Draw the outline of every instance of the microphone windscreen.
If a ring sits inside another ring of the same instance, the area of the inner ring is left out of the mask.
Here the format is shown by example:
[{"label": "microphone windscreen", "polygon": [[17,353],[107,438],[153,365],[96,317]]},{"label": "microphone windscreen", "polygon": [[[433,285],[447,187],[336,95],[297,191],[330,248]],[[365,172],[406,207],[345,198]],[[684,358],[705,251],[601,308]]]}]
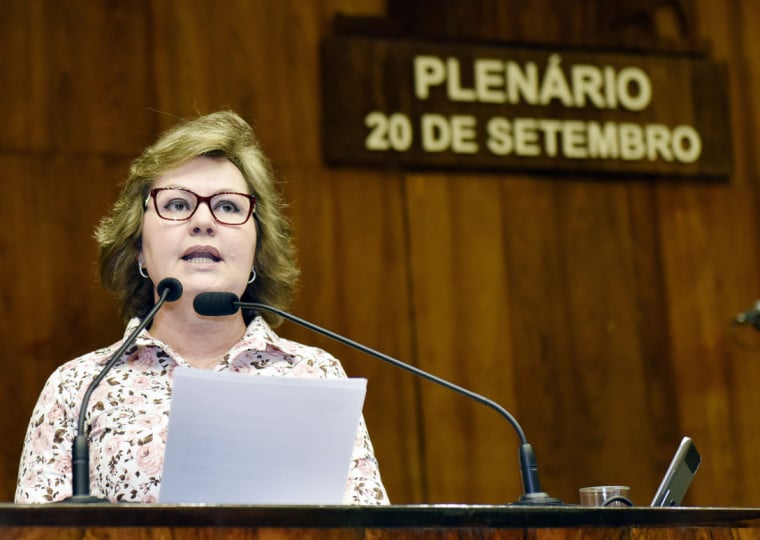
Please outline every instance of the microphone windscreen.
[{"label": "microphone windscreen", "polygon": [[181,283],[176,278],[167,277],[160,281],[156,288],[159,296],[163,295],[164,291],[168,291],[165,301],[172,302],[177,300],[181,297],[183,290]]},{"label": "microphone windscreen", "polygon": [[201,315],[208,316],[220,316],[235,314],[239,308],[237,304],[239,300],[237,296],[233,293],[225,292],[205,292],[199,294],[194,298],[193,305],[196,312]]}]

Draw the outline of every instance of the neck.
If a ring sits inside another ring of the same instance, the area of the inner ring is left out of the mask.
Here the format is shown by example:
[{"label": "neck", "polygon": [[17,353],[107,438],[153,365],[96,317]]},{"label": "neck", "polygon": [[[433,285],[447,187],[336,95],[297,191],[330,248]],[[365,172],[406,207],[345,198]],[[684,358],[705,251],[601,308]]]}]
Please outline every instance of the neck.
[{"label": "neck", "polygon": [[246,326],[241,313],[225,317],[206,317],[198,315],[193,311],[191,305],[189,310],[179,303],[170,305],[166,304],[157,314],[150,329],[150,334],[168,345],[192,365],[201,368],[211,368],[218,364],[226,353],[242,338],[246,330]]}]

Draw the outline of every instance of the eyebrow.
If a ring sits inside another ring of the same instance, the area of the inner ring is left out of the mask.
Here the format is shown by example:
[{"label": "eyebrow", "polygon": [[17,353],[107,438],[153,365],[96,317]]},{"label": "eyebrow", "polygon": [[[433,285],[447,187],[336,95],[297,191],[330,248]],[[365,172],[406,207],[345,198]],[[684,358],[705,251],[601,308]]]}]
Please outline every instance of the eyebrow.
[{"label": "eyebrow", "polygon": [[[217,194],[224,193],[235,193],[248,194],[247,191],[240,191],[234,188],[223,188],[215,191],[212,196]],[[163,189],[178,189],[188,191],[195,193],[196,192],[188,187],[178,185],[168,185],[163,187]]]}]

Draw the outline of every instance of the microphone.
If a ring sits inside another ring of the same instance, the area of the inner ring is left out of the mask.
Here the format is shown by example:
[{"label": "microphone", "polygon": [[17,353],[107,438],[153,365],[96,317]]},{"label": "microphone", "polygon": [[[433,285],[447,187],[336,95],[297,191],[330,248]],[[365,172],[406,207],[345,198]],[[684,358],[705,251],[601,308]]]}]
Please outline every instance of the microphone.
[{"label": "microphone", "polygon": [[520,441],[519,458],[523,488],[523,492],[518,501],[511,504],[522,505],[562,505],[561,501],[541,491],[535,454],[521,427],[515,418],[499,404],[483,396],[394,358],[286,312],[264,304],[239,301],[237,294],[224,292],[205,292],[197,295],[192,303],[197,314],[208,316],[223,316],[235,314],[240,308],[267,311],[278,315],[297,324],[392,365],[465,396],[496,411],[508,421],[516,432]]},{"label": "microphone", "polygon": [[85,430],[85,423],[87,406],[93,392],[110,370],[122,356],[128,347],[132,345],[138,335],[153,319],[157,312],[166,301],[173,302],[181,297],[183,289],[181,284],[177,279],[169,277],[161,280],[157,286],[159,299],[137,327],[122,344],[105,365],[97,376],[90,384],[83,397],[79,413],[77,432],[72,448],[72,495],[60,502],[77,504],[90,503],[108,503],[108,499],[93,497],[90,492],[89,465],[90,460],[88,439]]},{"label": "microphone", "polygon": [[756,304],[752,308],[744,312],[739,314],[734,318],[733,323],[735,325],[741,325],[750,324],[756,329],[760,330],[760,300],[755,303]]}]

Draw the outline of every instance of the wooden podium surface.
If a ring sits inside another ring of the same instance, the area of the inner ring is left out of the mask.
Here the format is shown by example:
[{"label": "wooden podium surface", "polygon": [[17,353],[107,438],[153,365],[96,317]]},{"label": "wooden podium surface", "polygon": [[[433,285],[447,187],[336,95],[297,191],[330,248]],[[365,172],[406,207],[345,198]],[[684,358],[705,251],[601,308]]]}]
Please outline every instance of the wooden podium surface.
[{"label": "wooden podium surface", "polygon": [[760,538],[760,508],[587,508],[570,505],[555,507],[488,506],[449,505],[366,507],[344,506],[253,506],[106,504],[84,505],[24,505],[0,504],[0,538],[5,539],[134,539],[299,539],[303,538],[350,539],[552,539],[729,539]]}]

